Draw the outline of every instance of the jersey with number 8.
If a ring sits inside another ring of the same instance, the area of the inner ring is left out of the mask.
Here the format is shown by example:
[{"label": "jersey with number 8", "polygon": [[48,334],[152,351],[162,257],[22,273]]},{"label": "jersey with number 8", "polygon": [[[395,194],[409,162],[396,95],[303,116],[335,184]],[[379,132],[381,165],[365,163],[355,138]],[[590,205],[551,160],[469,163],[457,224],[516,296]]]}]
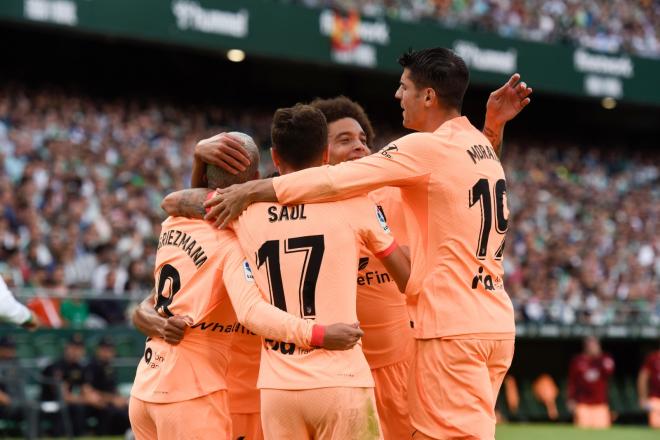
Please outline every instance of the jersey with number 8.
[{"label": "jersey with number 8", "polygon": [[[262,292],[269,292],[271,303],[293,315],[314,320],[321,325],[339,322],[350,323],[357,322],[356,307],[356,280],[360,246],[365,244],[374,254],[387,255],[396,245],[383,219],[379,219],[377,207],[364,196],[340,202],[306,205],[286,206],[262,203],[253,205],[232,225],[249,260],[253,275]],[[347,351],[303,350],[296,346],[266,339],[263,344],[258,388],[297,390],[330,387],[373,387],[373,381],[360,344]]]},{"label": "jersey with number 8", "polygon": [[319,202],[346,198],[385,186],[401,187],[402,211],[405,217],[412,254],[412,269],[406,293],[420,294],[414,310],[415,336],[420,339],[479,334],[481,338],[510,339],[515,332],[513,306],[504,288],[502,258],[508,219],[505,176],[500,161],[487,140],[465,117],[458,117],[443,123],[434,133],[416,133],[405,136],[372,155],[358,160],[329,167],[313,168],[275,178],[273,184],[280,203]]}]

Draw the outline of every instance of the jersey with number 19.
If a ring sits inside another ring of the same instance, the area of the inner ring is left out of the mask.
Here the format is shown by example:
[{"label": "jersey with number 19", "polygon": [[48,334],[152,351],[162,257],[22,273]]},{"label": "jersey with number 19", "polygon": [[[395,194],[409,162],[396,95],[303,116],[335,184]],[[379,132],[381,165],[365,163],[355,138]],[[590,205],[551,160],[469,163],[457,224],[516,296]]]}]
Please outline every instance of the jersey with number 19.
[{"label": "jersey with number 19", "polygon": [[444,122],[434,133],[414,133],[400,138],[373,155],[361,159],[332,166],[312,168],[275,178],[273,184],[279,203],[308,203],[342,199],[386,186],[401,187],[402,207],[411,247],[412,267],[407,293],[420,293],[414,312],[415,336],[420,339],[437,338],[476,334],[488,339],[514,338],[515,328],[512,304],[504,288],[502,259],[508,220],[505,176],[499,160],[486,138],[463,116]]},{"label": "jersey with number 19", "polygon": [[[360,248],[363,244],[377,256],[386,256],[397,247],[382,216],[373,203],[363,196],[340,202],[289,206],[261,203],[250,206],[233,225],[242,247],[248,257],[257,283],[263,292],[269,292],[271,304],[289,313],[324,324],[336,322],[352,323],[357,321],[356,308],[356,279]],[[360,344],[347,351],[309,350],[276,341],[264,340],[258,386],[262,389],[299,390],[332,387],[373,387],[374,383]]]}]

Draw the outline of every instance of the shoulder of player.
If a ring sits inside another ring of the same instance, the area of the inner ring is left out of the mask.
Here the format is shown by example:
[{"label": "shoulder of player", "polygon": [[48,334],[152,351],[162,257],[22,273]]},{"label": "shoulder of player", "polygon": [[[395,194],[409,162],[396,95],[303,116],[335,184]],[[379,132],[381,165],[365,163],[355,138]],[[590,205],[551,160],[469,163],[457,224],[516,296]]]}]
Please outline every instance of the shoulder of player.
[{"label": "shoulder of player", "polygon": [[400,202],[401,196],[400,192],[400,188],[396,187],[382,187],[370,192],[369,192],[367,196],[374,204],[381,205],[392,203]]},{"label": "shoulder of player", "polygon": [[409,148],[414,148],[419,146],[423,146],[431,142],[437,142],[438,138],[433,133],[419,132],[414,132],[416,133],[411,133],[389,143],[385,148],[392,146],[397,147],[397,149],[402,148],[406,149]]},{"label": "shoulder of player", "polygon": [[329,202],[328,205],[336,206],[343,210],[346,215],[357,212],[364,212],[365,209],[370,209],[375,206],[375,202],[368,194],[364,194],[350,198],[333,202]]}]

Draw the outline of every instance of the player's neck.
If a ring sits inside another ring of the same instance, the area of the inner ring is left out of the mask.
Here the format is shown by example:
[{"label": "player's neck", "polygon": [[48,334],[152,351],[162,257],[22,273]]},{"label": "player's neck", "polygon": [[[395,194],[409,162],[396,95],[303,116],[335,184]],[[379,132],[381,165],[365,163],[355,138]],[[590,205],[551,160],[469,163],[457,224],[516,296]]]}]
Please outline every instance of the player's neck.
[{"label": "player's neck", "polygon": [[290,165],[285,163],[280,163],[278,170],[280,175],[284,175],[292,173],[303,170],[309,168],[321,166],[325,164],[322,160],[310,163],[309,165],[301,167],[297,166]]},{"label": "player's neck", "polygon": [[456,109],[438,109],[432,112],[429,112],[428,116],[422,125],[420,132],[434,132],[442,125],[446,122],[452,119],[462,116],[460,111]]}]

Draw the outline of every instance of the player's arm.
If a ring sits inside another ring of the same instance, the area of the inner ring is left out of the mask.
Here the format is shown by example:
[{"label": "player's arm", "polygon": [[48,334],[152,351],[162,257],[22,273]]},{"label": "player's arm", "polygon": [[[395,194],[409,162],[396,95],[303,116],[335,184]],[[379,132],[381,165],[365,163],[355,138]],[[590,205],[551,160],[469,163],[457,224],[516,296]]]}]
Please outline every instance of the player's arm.
[{"label": "player's arm", "polygon": [[385,214],[381,207],[377,207],[367,197],[360,197],[346,201],[341,205],[345,218],[361,238],[368,250],[372,252],[383,264],[401,292],[404,293],[410,276],[411,268],[409,253],[409,249],[399,247],[391,233],[387,223]]},{"label": "player's arm", "polygon": [[0,320],[6,321],[30,329],[36,328],[37,322],[32,312],[24,305],[17,301],[2,278],[0,276]]},{"label": "player's arm", "polygon": [[248,182],[240,185],[234,185],[217,191],[215,196],[204,204],[211,209],[204,219],[215,220],[215,226],[224,227],[232,220],[238,217],[248,205],[258,202],[278,202],[284,204],[293,204],[319,202],[347,199],[386,186],[406,186],[420,181],[430,174],[425,157],[429,153],[424,151],[425,136],[432,136],[427,133],[416,133],[404,137],[390,144],[379,152],[360,159],[331,166],[314,167],[274,178]]},{"label": "player's arm", "polygon": [[650,375],[647,367],[648,361],[642,366],[639,372],[637,380],[637,389],[638,393],[639,405],[642,408],[646,408],[648,405],[648,394],[649,396],[648,387],[648,383]]},{"label": "player's arm", "polygon": [[133,312],[132,317],[132,321],[134,325],[140,332],[149,337],[159,337],[165,340],[168,344],[176,345],[181,341],[188,325],[184,317],[177,315],[167,318],[158,314],[155,309],[155,290],[152,291],[139,305]]},{"label": "player's arm", "polygon": [[389,273],[394,279],[400,292],[405,293],[411,270],[410,259],[402,247],[397,246],[390,254],[379,258]]},{"label": "player's arm", "polygon": [[517,116],[523,108],[529,104],[531,100],[529,97],[532,92],[532,88],[527,86],[525,82],[520,81],[520,75],[516,73],[501,87],[490,94],[486,107],[486,114],[483,133],[489,140],[497,155],[501,157],[504,128],[507,122],[511,120]]},{"label": "player's arm", "polygon": [[251,276],[251,272],[245,266],[246,260],[239,245],[235,243],[228,251],[223,267],[223,280],[236,314],[238,321],[253,332],[259,335],[281,341],[293,343],[302,347],[320,347],[331,350],[344,350],[352,348],[358,341],[364,332],[353,325],[340,323],[326,326],[316,324],[311,320],[307,320],[296,317],[272,305],[265,300]]},{"label": "player's arm", "polygon": [[209,194],[214,191],[204,188],[194,188],[174,192],[167,195],[161,203],[161,208],[170,216],[181,216],[191,218],[203,219],[205,212],[204,204]]},{"label": "player's arm", "polygon": [[214,165],[230,173],[235,174],[245,170],[250,164],[250,157],[240,140],[227,133],[220,133],[210,138],[202,140],[196,144],[194,152],[191,185],[192,188],[203,188],[207,186],[206,171],[206,164]]}]

